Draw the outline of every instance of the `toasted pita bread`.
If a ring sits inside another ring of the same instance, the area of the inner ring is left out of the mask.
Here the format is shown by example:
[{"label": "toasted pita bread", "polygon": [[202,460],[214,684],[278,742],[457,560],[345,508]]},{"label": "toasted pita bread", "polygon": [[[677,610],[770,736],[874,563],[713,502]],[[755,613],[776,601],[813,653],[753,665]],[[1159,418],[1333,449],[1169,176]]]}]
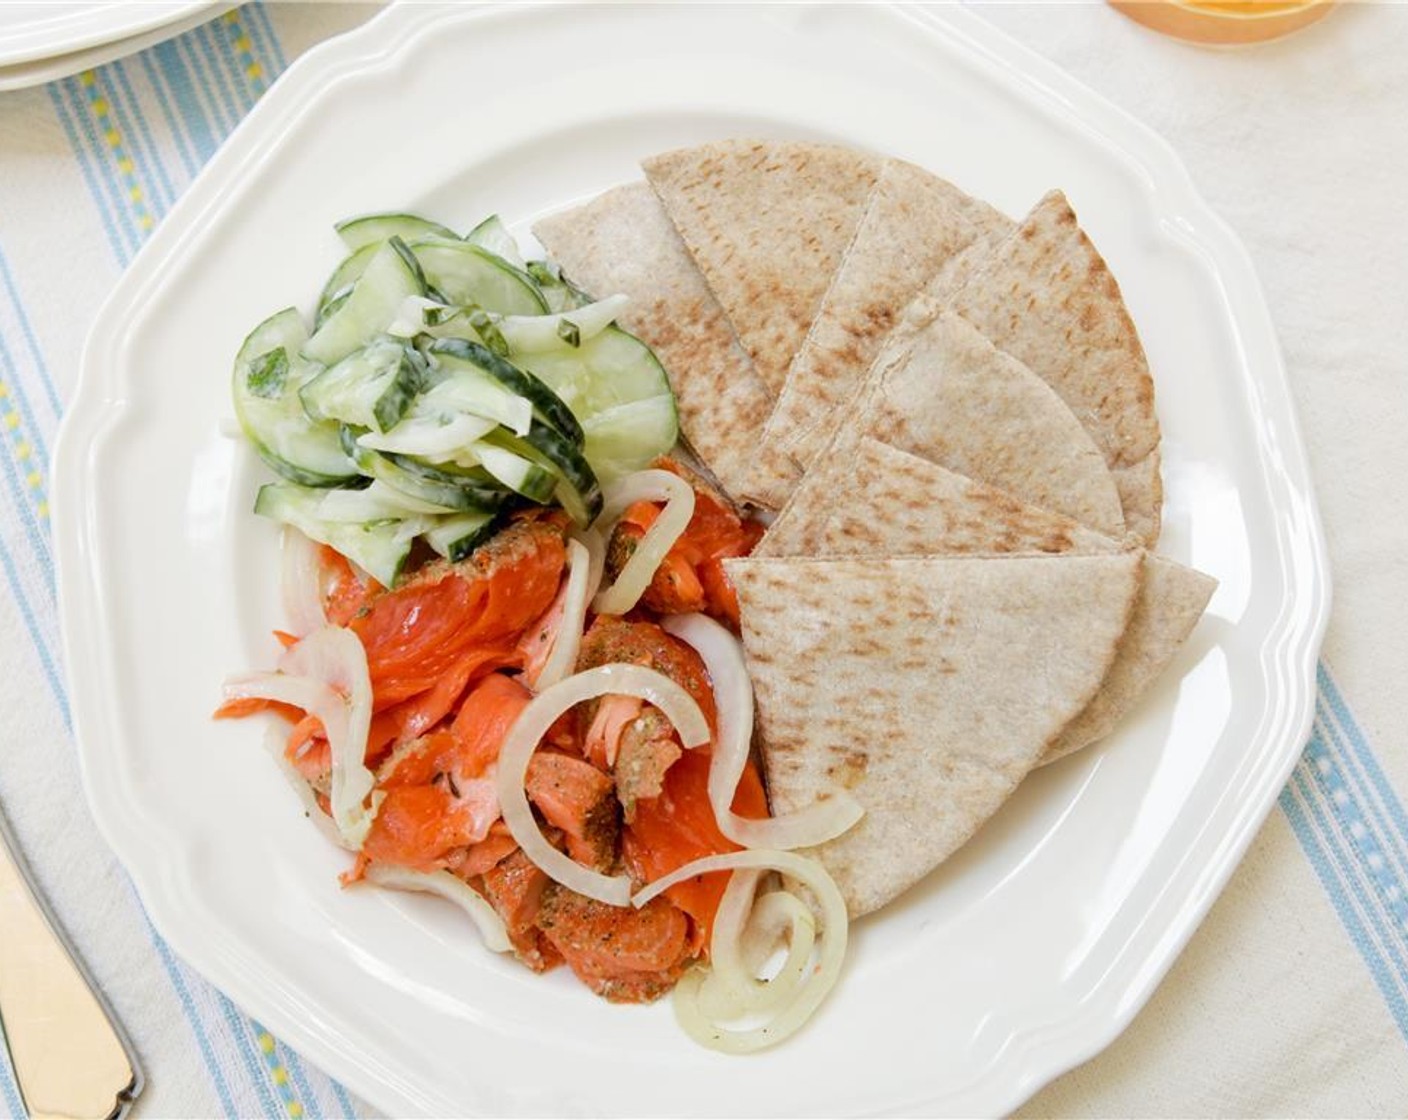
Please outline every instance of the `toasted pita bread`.
[{"label": "toasted pita bread", "polygon": [[644,171],[768,389],[776,397],[859,222],[883,161],[844,147],[795,141],[727,140],[669,152],[644,161]]},{"label": "toasted pita bread", "polygon": [[1080,423],[1050,387],[1017,360],[997,350],[964,319],[941,311],[929,323],[882,351],[858,399],[843,410],[844,426],[822,457],[843,462],[853,455],[856,442],[866,435],[1008,493],[1032,505],[1062,514],[1114,537],[1123,537],[1124,525],[1118,492],[1100,453]]},{"label": "toasted pita bread", "polygon": [[750,481],[748,495],[775,507],[787,497],[792,472],[784,468],[786,477],[775,481],[766,468],[780,450],[805,469],[824,444],[816,426],[827,414],[848,402],[904,308],[927,283],[991,225],[1012,225],[1007,219],[944,180],[912,164],[894,159],[885,162],[857,229],[802,346],[789,368],[785,384],[766,426],[759,467]]},{"label": "toasted pita bread", "polygon": [[971,275],[952,294],[950,307],[974,325],[1000,349],[1021,360],[1056,391],[1085,426],[1104,457],[1118,487],[1127,525],[1152,547],[1159,536],[1162,494],[1158,465],[1160,432],[1154,409],[1154,389],[1145,354],[1115,279],[1082,229],[1063,193],[1053,190],[987,258],[974,263]]},{"label": "toasted pita bread", "polygon": [[1138,555],[1120,553],[1100,556],[849,560],[748,559],[724,562],[739,597],[744,646],[757,697],[757,725],[773,811],[785,815],[845,788],[861,803],[866,815],[850,832],[813,850],[837,882],[854,917],[877,909],[909,887],[954,852],[992,815],[1101,684],[1122,634],[1137,590]]},{"label": "toasted pita bread", "polygon": [[676,397],[682,433],[695,454],[731,494],[740,493],[773,401],[649,185],[641,182],[612,189],[584,205],[537,222],[533,231],[550,255],[577,284],[597,294],[626,293],[632,300],[619,321],[653,348],[666,370]]},{"label": "toasted pita bread", "polygon": [[[1138,544],[1134,536],[1119,541],[877,441],[865,437],[851,455],[819,464],[809,471],[785,511],[769,529],[756,555],[826,557],[861,556],[995,556],[1013,554],[1114,554]],[[1217,581],[1166,558],[1145,553],[1137,599],[1115,658],[1097,694],[1042,755],[1042,765],[1107,736],[1140,700],[1180,648],[1203,613]]]}]

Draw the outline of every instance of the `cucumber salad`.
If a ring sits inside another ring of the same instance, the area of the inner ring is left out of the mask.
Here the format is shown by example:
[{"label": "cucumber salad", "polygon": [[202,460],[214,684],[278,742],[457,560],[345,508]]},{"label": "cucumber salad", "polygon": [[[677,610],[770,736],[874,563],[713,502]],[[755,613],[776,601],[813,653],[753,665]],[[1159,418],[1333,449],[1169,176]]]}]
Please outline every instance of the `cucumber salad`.
[{"label": "cucumber salad", "polygon": [[675,402],[664,369],[648,345],[614,324],[626,297],[592,300],[545,261],[524,261],[512,236],[495,215],[462,236],[435,222],[409,214],[374,214],[342,221],[335,227],[350,252],[322,288],[311,324],[292,306],[273,314],[249,333],[234,362],[232,392],[239,427],[280,480],[260,487],[254,510],[331,547],[389,588],[403,572],[418,541],[448,560],[461,560],[496,530],[510,511],[528,504],[558,504],[579,526],[588,526],[602,510],[602,485],[649,464],[674,446],[679,431]]}]

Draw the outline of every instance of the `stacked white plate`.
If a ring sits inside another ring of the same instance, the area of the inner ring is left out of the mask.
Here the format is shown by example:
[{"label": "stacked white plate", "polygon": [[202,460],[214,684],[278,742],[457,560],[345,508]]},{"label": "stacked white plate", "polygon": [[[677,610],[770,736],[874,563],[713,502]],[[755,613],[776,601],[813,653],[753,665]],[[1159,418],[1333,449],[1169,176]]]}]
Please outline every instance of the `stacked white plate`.
[{"label": "stacked white plate", "polygon": [[16,89],[56,80],[131,54],[192,28],[234,5],[210,0],[167,0],[163,2],[126,2],[110,0],[23,0],[0,3],[0,91]]}]

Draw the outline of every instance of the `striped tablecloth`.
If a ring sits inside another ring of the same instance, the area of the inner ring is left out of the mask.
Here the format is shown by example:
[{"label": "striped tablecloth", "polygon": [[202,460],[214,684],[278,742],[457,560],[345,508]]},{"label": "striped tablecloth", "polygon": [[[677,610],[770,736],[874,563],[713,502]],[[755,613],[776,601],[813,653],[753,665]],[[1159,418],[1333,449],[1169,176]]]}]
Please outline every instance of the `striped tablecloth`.
[{"label": "striped tablecloth", "polygon": [[[1408,184],[1408,7],[1348,6],[1311,31],[1270,47],[1218,54],[1156,38],[1100,4],[981,6],[981,14],[1155,126],[1181,152],[1202,190],[1249,244],[1279,327],[1311,452],[1336,575],[1336,606],[1320,669],[1317,720],[1303,759],[1238,874],[1152,1001],[1110,1050],[1051,1085],[1024,1108],[1025,1116],[1408,1116],[1408,751],[1408,691],[1400,681],[1408,662],[1408,256],[1404,203]],[[373,16],[374,5],[253,3],[119,63],[0,98],[0,577],[0,674],[7,699],[0,711],[0,798],[45,889],[135,1039],[150,1077],[138,1116],[347,1116],[369,1111],[183,965],[152,929],[126,876],[98,837],[82,802],[61,668],[46,486],[49,453],[92,315],[146,237],[255,100],[310,45]],[[23,1115],[14,1080],[0,1058],[0,1115]]]}]

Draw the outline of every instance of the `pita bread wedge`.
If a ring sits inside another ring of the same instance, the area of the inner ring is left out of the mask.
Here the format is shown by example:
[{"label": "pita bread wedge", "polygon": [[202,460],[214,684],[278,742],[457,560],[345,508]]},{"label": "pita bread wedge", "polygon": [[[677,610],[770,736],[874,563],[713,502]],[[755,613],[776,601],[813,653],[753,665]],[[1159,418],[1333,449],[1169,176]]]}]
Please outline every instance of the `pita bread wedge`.
[{"label": "pita bread wedge", "polygon": [[[759,551],[772,556],[994,556],[1016,554],[1112,555],[1138,545],[1135,537],[1117,540],[875,440],[862,438],[854,454],[815,466],[807,475],[783,514],[771,526]],[[1137,599],[1112,664],[1096,695],[1049,746],[1040,761],[1044,765],[1098,740],[1114,730],[1161,674],[1201,616],[1217,583],[1210,577],[1153,553],[1145,553]]]},{"label": "pita bread wedge", "polygon": [[[1053,391],[1020,362],[997,350],[965,320],[943,311],[898,346],[887,346],[869,375],[859,399],[844,409],[844,425],[821,458],[845,462],[866,435],[1010,494],[1031,505],[1053,511],[1112,536],[1123,537],[1124,525],[1118,493],[1102,456],[1078,420]],[[771,545],[765,537],[759,550],[766,554]]]},{"label": "pita bread wedge", "polygon": [[784,468],[784,477],[776,480],[767,469],[776,451],[783,451],[804,469],[824,444],[816,425],[830,412],[847,404],[904,308],[928,281],[993,225],[1012,225],[1009,220],[944,180],[912,164],[894,159],[885,162],[857,229],[801,349],[790,366],[785,383],[765,429],[762,453],[747,495],[776,508],[786,499],[793,473]]},{"label": "pita bread wedge", "polygon": [[682,433],[697,456],[731,494],[739,494],[773,401],[649,185],[641,182],[612,189],[581,207],[543,219],[533,232],[570,278],[589,291],[603,295],[622,292],[632,299],[619,321],[653,348],[664,366],[676,397]]},{"label": "pita bread wedge", "polygon": [[975,326],[1000,349],[1021,360],[1056,391],[1086,427],[1105,458],[1118,486],[1127,525],[1152,547],[1159,535],[1162,493],[1158,467],[1160,432],[1154,409],[1154,389],[1144,351],[1124,303],[1118,283],[1083,230],[1063,193],[1050,192],[953,294],[950,306]]},{"label": "pita bread wedge", "polygon": [[728,140],[670,152],[643,161],[645,173],[767,387],[775,398],[861,219],[868,196],[880,172],[882,160],[844,147],[796,141]]},{"label": "pita bread wedge", "polygon": [[1060,732],[1094,695],[1115,653],[1136,593],[1139,557],[1121,553],[1098,556],[850,560],[747,559],[724,562],[739,596],[745,651],[757,698],[757,727],[774,812],[793,812],[845,788],[860,802],[866,814],[852,831],[811,851],[829,869],[854,917],[883,906],[947,858],[996,811]]}]

